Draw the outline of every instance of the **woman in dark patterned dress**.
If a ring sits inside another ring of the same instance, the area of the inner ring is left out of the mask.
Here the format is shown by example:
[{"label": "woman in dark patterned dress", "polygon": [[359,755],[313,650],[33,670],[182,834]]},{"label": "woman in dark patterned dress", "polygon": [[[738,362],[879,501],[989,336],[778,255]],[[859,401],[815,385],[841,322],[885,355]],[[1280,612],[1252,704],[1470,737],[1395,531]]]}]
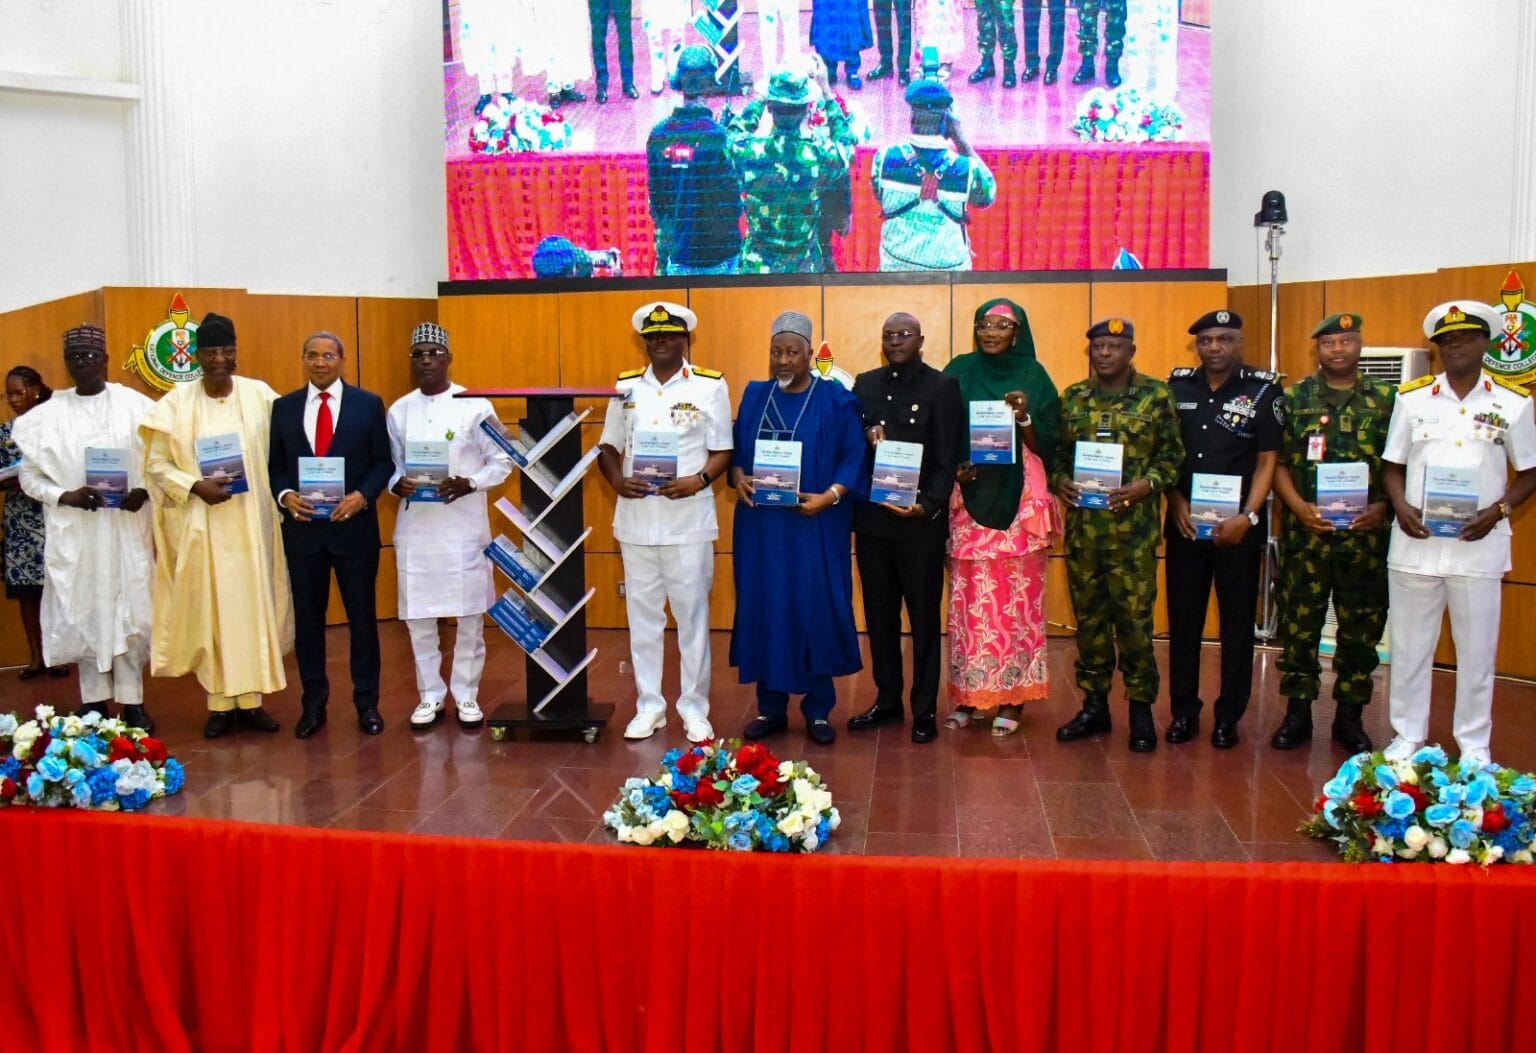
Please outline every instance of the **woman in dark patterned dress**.
[{"label": "woman in dark patterned dress", "polygon": [[[30,663],[20,674],[21,679],[32,679],[44,671],[39,615],[43,581],[44,527],[42,508],[36,501],[22,493],[13,475],[0,483],[0,491],[4,496],[3,521],[3,572],[5,596],[20,602],[24,629],[30,653]],[[37,372],[29,367],[17,366],[6,375],[5,399],[13,415],[19,416],[50,397],[52,392]],[[19,462],[20,453],[11,440],[11,421],[0,422],[0,470]],[[67,675],[67,666],[48,668],[49,675],[60,677]]]}]

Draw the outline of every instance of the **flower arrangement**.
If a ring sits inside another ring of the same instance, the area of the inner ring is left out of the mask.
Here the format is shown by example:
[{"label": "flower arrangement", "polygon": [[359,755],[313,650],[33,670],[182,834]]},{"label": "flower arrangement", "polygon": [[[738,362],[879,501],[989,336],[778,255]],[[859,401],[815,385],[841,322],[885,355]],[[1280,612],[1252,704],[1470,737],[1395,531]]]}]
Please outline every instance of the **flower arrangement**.
[{"label": "flower arrangement", "polygon": [[0,714],[0,806],[13,805],[132,811],[141,809],[153,799],[179,792],[184,782],[184,768],[168,752],[164,744],[141,730],[95,712],[57,716],[52,706],[38,706],[34,720],[19,722],[15,714]]},{"label": "flower arrangement", "polygon": [[554,110],[528,101],[497,95],[486,106],[470,127],[468,148],[474,153],[492,155],[529,152],[552,152],[568,147],[572,137],[572,128],[562,115]]},{"label": "flower arrangement", "polygon": [[840,825],[840,816],[821,777],[803,761],[779,761],[765,746],[724,741],[668,751],[655,778],[629,778],[603,820],[621,842],[645,845],[674,846],[687,844],[732,851],[815,852]]},{"label": "flower arrangement", "polygon": [[1536,777],[1492,764],[1450,763],[1443,748],[1433,744],[1417,751],[1405,761],[1388,761],[1381,752],[1350,757],[1324,787],[1311,816],[1300,828],[1302,833],[1337,844],[1345,861],[1414,861],[1488,865],[1496,862],[1533,863],[1532,841],[1536,838]]},{"label": "flower arrangement", "polygon": [[1072,129],[1083,141],[1124,142],[1166,142],[1182,140],[1184,133],[1184,114],[1174,102],[1148,97],[1136,88],[1122,87],[1118,89],[1101,88],[1090,91],[1079,101]]}]

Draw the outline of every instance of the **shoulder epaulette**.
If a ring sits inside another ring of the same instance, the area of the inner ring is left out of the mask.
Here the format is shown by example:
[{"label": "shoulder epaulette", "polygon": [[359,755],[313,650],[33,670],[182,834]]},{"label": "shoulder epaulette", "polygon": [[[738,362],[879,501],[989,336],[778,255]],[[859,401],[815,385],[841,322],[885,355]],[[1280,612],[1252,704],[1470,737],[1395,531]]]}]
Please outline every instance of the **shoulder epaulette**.
[{"label": "shoulder epaulette", "polygon": [[1197,371],[1194,367],[1180,367],[1172,370],[1169,376],[1169,380],[1180,379],[1196,376]]},{"label": "shoulder epaulette", "polygon": [[1269,383],[1275,383],[1280,379],[1280,375],[1276,373],[1265,370],[1250,368],[1247,375],[1252,378],[1260,380]]},{"label": "shoulder epaulette", "polygon": [[1421,389],[1433,383],[1435,378],[1435,374],[1426,374],[1398,386],[1397,391],[1401,394]]},{"label": "shoulder epaulette", "polygon": [[619,373],[617,379],[622,380],[632,379],[642,376],[645,371],[643,368],[623,371]]},{"label": "shoulder epaulette", "polygon": [[1498,375],[1492,374],[1488,374],[1494,383],[1523,397],[1530,397],[1530,393],[1526,388]]},{"label": "shoulder epaulette", "polygon": [[693,374],[711,379],[722,379],[724,375],[722,371],[692,365],[691,370]]}]

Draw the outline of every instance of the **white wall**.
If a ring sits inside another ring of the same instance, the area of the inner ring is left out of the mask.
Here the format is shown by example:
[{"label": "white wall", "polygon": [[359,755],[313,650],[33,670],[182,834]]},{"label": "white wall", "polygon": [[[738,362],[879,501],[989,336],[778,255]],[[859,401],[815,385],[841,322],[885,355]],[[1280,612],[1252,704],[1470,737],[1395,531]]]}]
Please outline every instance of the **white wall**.
[{"label": "white wall", "polygon": [[[1412,272],[1505,259],[1516,174],[1507,100],[1516,89],[1518,0],[1221,0],[1214,13],[1212,261],[1241,285],[1256,278],[1252,216],[1265,189],[1283,189],[1293,214],[1281,267],[1284,280]],[[440,0],[195,0],[177,25],[193,90],[196,258],[188,282],[271,292],[430,296],[446,271],[444,176],[441,148]],[[122,103],[45,98],[0,91],[0,311],[107,284],[131,283]],[[111,80],[121,77],[121,18],[116,0],[0,0],[0,69]]]}]

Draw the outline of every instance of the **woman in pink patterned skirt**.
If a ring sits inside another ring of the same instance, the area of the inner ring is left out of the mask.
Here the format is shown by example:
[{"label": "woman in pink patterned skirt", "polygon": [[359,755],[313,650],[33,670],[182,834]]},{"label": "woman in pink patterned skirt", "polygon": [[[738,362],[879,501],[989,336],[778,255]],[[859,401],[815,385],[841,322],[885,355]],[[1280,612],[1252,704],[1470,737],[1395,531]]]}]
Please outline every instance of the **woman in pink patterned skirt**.
[{"label": "woman in pink patterned skirt", "polygon": [[1028,320],[1022,308],[1006,298],[984,302],[975,315],[975,351],[952,360],[945,372],[957,378],[965,401],[1005,401],[1013,408],[1016,436],[1014,463],[993,465],[961,464],[950,505],[951,596],[948,621],[950,656],[949,698],[955,707],[945,726],[957,730],[995,709],[992,734],[1002,736],[1017,732],[1023,704],[1048,697],[1044,596],[1049,549],[1061,530],[1060,512],[1047,486],[1048,462],[1061,428],[1057,388],[1037,360]]}]

